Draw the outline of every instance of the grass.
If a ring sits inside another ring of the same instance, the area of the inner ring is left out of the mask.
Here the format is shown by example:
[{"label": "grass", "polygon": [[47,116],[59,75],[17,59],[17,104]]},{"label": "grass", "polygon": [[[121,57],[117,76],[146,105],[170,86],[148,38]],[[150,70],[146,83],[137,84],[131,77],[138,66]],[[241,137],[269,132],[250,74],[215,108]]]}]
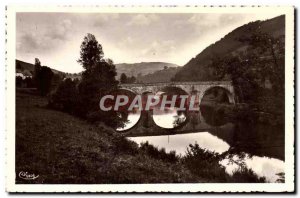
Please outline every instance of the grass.
[{"label": "grass", "polygon": [[35,180],[29,181],[16,177],[16,183],[46,183],[50,184],[55,183],[163,183],[186,182],[201,182],[195,180],[192,176],[190,172],[178,163],[171,163],[160,159],[156,159],[147,155],[143,152],[138,152],[138,145],[127,140],[110,129],[102,125],[97,126],[89,124],[85,121],[72,116],[65,113],[47,109],[47,100],[35,95],[17,92],[16,101],[16,176],[21,171],[26,171],[40,176]]},{"label": "grass", "polygon": [[[199,160],[203,160],[203,154],[197,161],[197,156],[190,155],[189,160],[182,159],[174,153],[166,153],[164,149],[160,150],[148,144],[144,144],[140,147],[135,143],[128,140],[118,133],[102,124],[96,126],[74,116],[47,108],[47,99],[36,95],[32,90],[28,93],[24,90],[17,90],[16,99],[16,183],[75,184],[105,184],[124,183],[128,184],[133,183],[189,183],[212,182],[231,182],[232,177],[225,173],[223,167],[217,166],[215,160],[200,164],[207,167],[196,167]],[[18,177],[20,170],[40,176],[35,180],[24,180]],[[240,175],[234,175],[234,181],[239,182]],[[239,174],[247,174],[247,170]],[[197,169],[202,170],[206,172],[197,171]]]}]

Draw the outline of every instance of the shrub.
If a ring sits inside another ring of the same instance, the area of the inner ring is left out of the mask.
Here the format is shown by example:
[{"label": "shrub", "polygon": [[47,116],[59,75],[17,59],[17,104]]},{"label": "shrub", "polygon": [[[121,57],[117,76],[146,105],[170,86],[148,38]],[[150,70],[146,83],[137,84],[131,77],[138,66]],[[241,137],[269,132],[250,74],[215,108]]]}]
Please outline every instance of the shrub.
[{"label": "shrub", "polygon": [[177,156],[175,151],[171,151],[170,153],[166,153],[165,148],[159,149],[148,143],[148,141],[144,143],[141,143],[139,151],[142,153],[147,155],[153,158],[158,159],[169,162],[177,162],[179,160],[179,156]]},{"label": "shrub", "polygon": [[225,167],[219,164],[220,159],[221,161],[221,157],[219,154],[200,148],[198,144],[192,145],[190,144],[186,154],[183,159],[183,161],[186,167],[194,174],[200,177],[209,179],[210,180],[219,181],[223,181],[222,182],[226,180],[226,176]]},{"label": "shrub", "polygon": [[67,78],[59,84],[58,88],[56,90],[51,96],[49,101],[49,105],[54,108],[67,112],[72,113],[74,112],[77,104],[78,92],[76,87],[76,83],[74,82],[69,78]]},{"label": "shrub", "polygon": [[239,183],[262,183],[266,182],[266,181],[265,177],[260,177],[256,174],[254,173],[252,169],[249,169],[244,166],[241,166],[240,168],[233,172],[233,174],[230,179],[230,182]]}]

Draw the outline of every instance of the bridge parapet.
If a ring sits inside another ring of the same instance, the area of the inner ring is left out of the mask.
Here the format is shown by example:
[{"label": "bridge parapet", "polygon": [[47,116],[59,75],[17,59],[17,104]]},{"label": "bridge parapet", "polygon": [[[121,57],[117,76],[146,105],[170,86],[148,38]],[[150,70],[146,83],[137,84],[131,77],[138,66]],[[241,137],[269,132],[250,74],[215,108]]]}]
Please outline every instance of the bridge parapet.
[{"label": "bridge parapet", "polygon": [[169,86],[174,86],[180,88],[186,92],[188,94],[197,94],[199,98],[199,100],[201,100],[206,92],[210,89],[214,87],[220,87],[226,90],[230,103],[234,103],[234,89],[232,85],[231,81],[199,81],[195,82],[176,82],[148,83],[143,83],[125,84],[121,84],[120,87],[124,89],[130,90],[135,93],[138,94],[142,94],[146,92],[150,92],[154,94],[158,92],[158,91],[162,91],[163,88]]},{"label": "bridge parapet", "polygon": [[160,86],[158,87],[166,86],[170,86],[175,85],[173,86],[180,85],[209,85],[213,86],[222,85],[227,85],[232,86],[232,85],[231,81],[188,81],[186,82],[167,82],[149,83],[135,83],[125,84],[121,84],[121,87],[134,87],[151,86]]}]

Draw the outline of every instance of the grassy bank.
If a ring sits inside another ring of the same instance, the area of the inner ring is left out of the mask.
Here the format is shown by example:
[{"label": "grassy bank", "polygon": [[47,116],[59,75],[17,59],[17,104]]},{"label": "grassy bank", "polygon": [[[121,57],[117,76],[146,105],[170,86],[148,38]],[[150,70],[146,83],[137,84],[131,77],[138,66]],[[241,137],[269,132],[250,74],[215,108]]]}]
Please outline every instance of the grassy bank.
[{"label": "grassy bank", "polygon": [[[62,112],[55,111],[47,108],[47,99],[34,95],[34,92],[28,93],[17,91],[16,99],[16,183],[85,183],[147,183],[212,182],[240,182],[235,176],[229,176],[222,167],[216,164],[218,160],[204,160],[205,156],[198,153],[202,158],[199,162],[192,154],[188,159],[180,159],[174,154],[168,154],[155,148],[150,145],[145,145],[139,148],[138,145],[128,140],[101,124],[97,126],[90,124],[85,121]],[[24,180],[18,177],[19,171],[25,171],[29,173],[33,173],[40,176],[35,180]],[[261,182],[254,174],[254,179],[247,182]],[[213,158],[213,156],[205,154],[209,158]],[[217,174],[211,174],[217,170]],[[196,163],[200,165],[195,168]],[[214,169],[211,168],[213,164]],[[247,178],[242,176],[240,178]]]}]

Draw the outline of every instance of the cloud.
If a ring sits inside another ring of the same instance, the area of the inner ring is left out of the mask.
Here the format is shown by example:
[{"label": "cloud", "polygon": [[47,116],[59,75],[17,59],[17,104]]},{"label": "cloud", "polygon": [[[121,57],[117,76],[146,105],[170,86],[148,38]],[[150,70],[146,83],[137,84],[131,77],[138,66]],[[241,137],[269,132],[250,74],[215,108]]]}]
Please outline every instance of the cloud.
[{"label": "cloud", "polygon": [[187,22],[196,26],[204,28],[213,28],[217,27],[226,26],[236,23],[243,20],[246,16],[247,15],[235,14],[212,14],[214,15],[208,14],[193,14],[187,21]]},{"label": "cloud", "polygon": [[38,48],[39,44],[34,35],[32,34],[25,34],[21,37],[21,41],[18,44],[18,46],[19,48],[24,49],[25,52],[27,52],[31,49],[35,49]]},{"label": "cloud", "polygon": [[46,24],[44,29],[41,24],[34,29],[26,29],[25,31],[21,32],[19,37],[17,40],[17,49],[21,51],[23,51],[27,53],[43,52],[47,52],[52,51],[59,48],[60,45],[64,43],[71,37],[72,31],[72,23],[68,18],[57,23],[51,24]]},{"label": "cloud", "polygon": [[110,14],[101,14],[97,15],[92,19],[94,20],[93,24],[95,27],[104,26],[108,24],[113,20],[118,20],[120,16],[119,15],[118,13],[114,13]]},{"label": "cloud", "polygon": [[71,30],[72,24],[71,20],[67,19],[64,20],[60,22],[56,25],[49,27],[49,31],[47,32],[45,36],[50,37],[52,39],[65,40],[67,39],[69,34],[71,33],[72,29]]},{"label": "cloud", "polygon": [[125,38],[120,42],[118,44],[119,47],[124,48],[122,47],[127,48],[128,46],[132,46],[134,43],[134,39],[132,37],[128,36]]},{"label": "cloud", "polygon": [[150,47],[145,49],[141,51],[141,56],[146,57],[151,56],[149,57],[154,56],[159,57],[164,56],[168,56],[172,55],[175,51],[176,49],[175,45],[175,41],[173,40],[168,40],[164,41],[159,41],[161,42],[155,41],[150,44]]},{"label": "cloud", "polygon": [[127,23],[128,26],[132,26],[137,25],[145,26],[149,25],[154,22],[158,21],[159,17],[155,14],[138,14],[133,16],[132,16],[131,20]]}]

